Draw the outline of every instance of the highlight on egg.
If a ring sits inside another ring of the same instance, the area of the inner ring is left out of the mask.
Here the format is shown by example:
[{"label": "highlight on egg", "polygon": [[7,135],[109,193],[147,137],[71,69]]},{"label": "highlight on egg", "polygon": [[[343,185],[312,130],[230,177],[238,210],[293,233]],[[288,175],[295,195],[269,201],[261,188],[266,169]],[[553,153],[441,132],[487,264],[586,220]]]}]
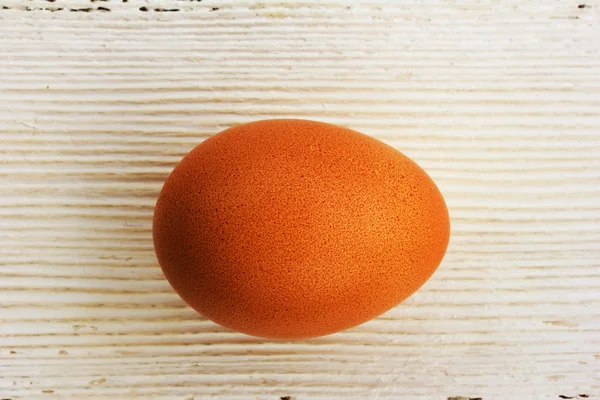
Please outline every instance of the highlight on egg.
[{"label": "highlight on egg", "polygon": [[441,262],[448,244],[450,229],[447,207],[439,190],[424,170],[397,150],[371,137],[344,127],[308,120],[276,119],[259,121],[232,127],[202,142],[181,160],[167,179],[157,201],[153,223],[153,239],[158,260],[167,279],[183,300],[205,317],[223,326],[246,334],[269,338],[294,339],[327,335],[359,325],[391,309],[412,294],[428,280]]}]

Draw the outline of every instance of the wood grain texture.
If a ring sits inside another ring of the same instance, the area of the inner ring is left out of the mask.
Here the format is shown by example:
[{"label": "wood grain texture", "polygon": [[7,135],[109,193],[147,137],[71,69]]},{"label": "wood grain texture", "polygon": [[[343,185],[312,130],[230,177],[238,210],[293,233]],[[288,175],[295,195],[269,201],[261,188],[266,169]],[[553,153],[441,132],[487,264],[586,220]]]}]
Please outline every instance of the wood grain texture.
[{"label": "wood grain texture", "polygon": [[[281,399],[447,399],[451,398],[518,399],[600,398],[600,1],[411,1],[327,2],[167,1],[0,0],[0,399]],[[449,204],[453,232],[447,256],[437,273],[417,294],[384,316],[347,332],[305,342],[266,341],[227,331],[198,316],[173,293],[157,265],[151,242],[151,220],[155,199],[166,176],[185,153],[206,137],[235,124],[270,117],[304,117],[348,126],[386,141],[417,161],[435,179]]]}]

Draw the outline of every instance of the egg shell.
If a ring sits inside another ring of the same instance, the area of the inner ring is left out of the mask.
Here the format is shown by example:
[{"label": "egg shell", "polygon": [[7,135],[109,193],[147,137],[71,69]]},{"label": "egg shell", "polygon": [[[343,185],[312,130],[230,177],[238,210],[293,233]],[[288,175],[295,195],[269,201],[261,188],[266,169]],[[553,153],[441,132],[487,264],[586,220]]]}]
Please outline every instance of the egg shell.
[{"label": "egg shell", "polygon": [[178,294],[199,313],[223,326],[252,335],[271,338],[305,338],[329,334],[358,325],[394,307],[424,284],[442,261],[449,239],[449,216],[443,197],[431,178],[414,162],[393,148],[371,137],[343,127],[307,120],[278,119],[253,122],[228,129],[204,141],[186,155],[169,176],[158,198],[153,221],[153,234],[156,254],[166,277]]}]

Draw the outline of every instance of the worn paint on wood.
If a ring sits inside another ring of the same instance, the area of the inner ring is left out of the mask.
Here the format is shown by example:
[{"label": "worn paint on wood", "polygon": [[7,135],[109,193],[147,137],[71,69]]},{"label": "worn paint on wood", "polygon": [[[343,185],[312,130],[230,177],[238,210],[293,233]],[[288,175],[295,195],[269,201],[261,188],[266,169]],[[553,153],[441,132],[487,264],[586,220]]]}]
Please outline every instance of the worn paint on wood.
[{"label": "worn paint on wood", "polygon": [[[95,398],[194,399],[547,399],[600,397],[600,39],[600,1],[487,2],[415,1],[324,2],[166,1],[0,0],[0,398],[21,399]],[[296,342],[265,341],[233,333],[199,317],[174,294],[158,268],[151,243],[151,219],[155,198],[169,171],[191,147],[227,126],[269,117],[306,117],[349,126],[384,140],[410,156],[428,170],[446,196],[454,224],[448,255],[435,276],[413,297],[380,318],[349,331],[323,338]]]}]

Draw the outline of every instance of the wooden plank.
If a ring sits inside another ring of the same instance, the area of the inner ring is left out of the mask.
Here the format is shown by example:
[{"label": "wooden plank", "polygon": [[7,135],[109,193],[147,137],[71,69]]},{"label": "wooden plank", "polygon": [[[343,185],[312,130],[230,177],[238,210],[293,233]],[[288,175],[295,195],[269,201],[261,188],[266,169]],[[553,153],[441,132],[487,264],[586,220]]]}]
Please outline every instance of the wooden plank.
[{"label": "wooden plank", "polygon": [[[600,39],[600,4],[599,0],[522,2],[382,1],[359,2],[199,1],[0,0],[0,398],[21,399],[55,398],[234,399],[544,399],[600,397]],[[387,141],[426,168],[444,193],[451,212],[453,233],[448,254],[435,276],[414,296],[376,320],[333,336],[303,341],[268,341],[230,332],[198,316],[177,297],[162,276],[152,249],[151,223],[154,201],[165,178],[180,158],[196,144],[226,127],[262,118],[302,117],[345,125]]]}]

